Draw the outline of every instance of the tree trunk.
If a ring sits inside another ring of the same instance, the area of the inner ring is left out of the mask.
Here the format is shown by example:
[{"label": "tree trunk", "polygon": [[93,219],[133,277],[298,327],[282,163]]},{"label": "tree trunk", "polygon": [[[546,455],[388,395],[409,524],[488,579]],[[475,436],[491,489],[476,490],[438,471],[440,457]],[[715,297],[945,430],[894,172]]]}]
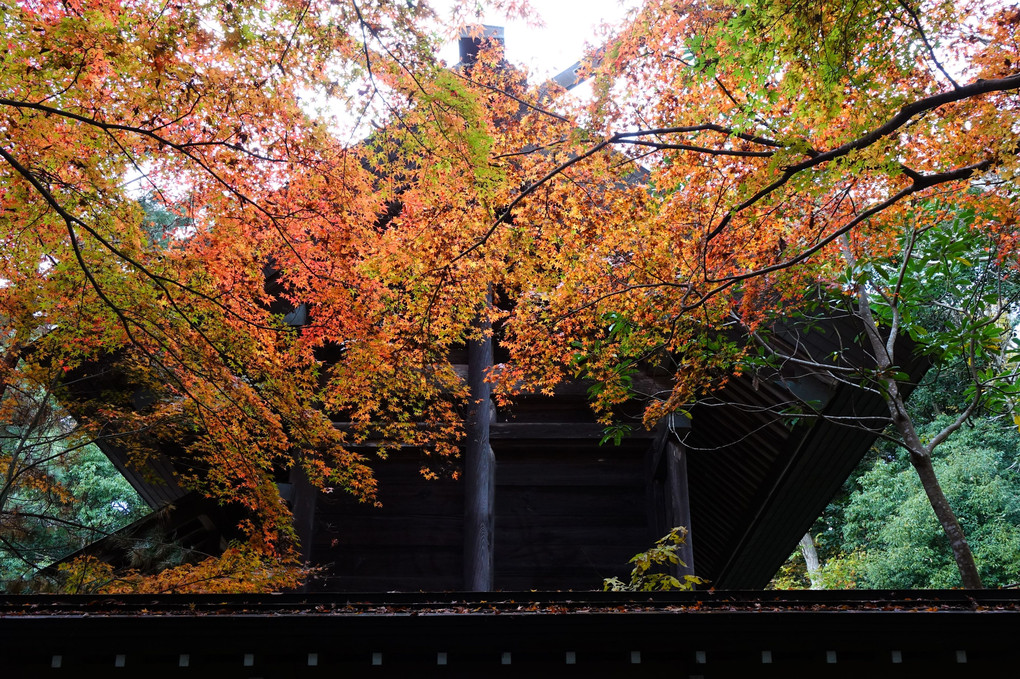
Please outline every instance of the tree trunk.
[{"label": "tree trunk", "polygon": [[810,590],[825,589],[820,577],[820,560],[811,534],[807,531],[800,541],[801,548],[806,564],[808,577],[810,581]]},{"label": "tree trunk", "polygon": [[911,464],[916,471],[934,512],[942,527],[951,547],[961,578],[962,587],[969,589],[979,589],[983,587],[972,553],[962,528],[943,491],[933,468],[930,450],[926,447],[917,434],[912,420],[906,410],[905,404],[897,382],[890,378],[885,378],[886,400],[894,424],[901,437],[902,445],[908,449]]},{"label": "tree trunk", "polygon": [[[886,403],[893,423],[901,437],[901,443],[909,452],[910,460],[921,481],[922,486],[950,544],[961,578],[962,587],[969,589],[979,589],[983,587],[971,550],[957,518],[942,490],[932,465],[930,449],[924,445],[917,433],[912,419],[907,410],[899,382],[891,374],[895,365],[894,355],[899,325],[899,310],[893,305],[893,321],[888,338],[883,340],[876,321],[870,309],[870,300],[866,288],[862,286],[858,291],[858,316],[861,320],[873,352]],[[848,258],[848,263],[853,263],[848,243],[844,241],[844,251]]]},{"label": "tree trunk", "polygon": [[920,455],[911,449],[910,460],[919,477],[931,505],[950,543],[961,578],[962,586],[966,589],[982,589],[983,585],[967,540],[956,516],[942,490],[933,468],[931,457],[924,450]]},{"label": "tree trunk", "polygon": [[907,412],[903,396],[899,389],[899,384],[893,378],[884,378],[885,396],[892,420],[901,438],[901,443],[909,452],[910,461],[918,475],[933,510],[940,523],[949,542],[960,574],[962,587],[969,589],[979,589],[983,587],[972,553],[962,528],[943,491],[933,468],[930,449],[924,445],[917,433],[911,417]]}]

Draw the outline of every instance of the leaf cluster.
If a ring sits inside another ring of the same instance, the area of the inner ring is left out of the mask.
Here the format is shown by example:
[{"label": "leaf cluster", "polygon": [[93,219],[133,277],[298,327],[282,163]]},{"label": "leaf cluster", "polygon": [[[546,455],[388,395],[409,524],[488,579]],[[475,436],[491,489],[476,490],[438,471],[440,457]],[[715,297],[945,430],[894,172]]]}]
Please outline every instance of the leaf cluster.
[{"label": "leaf cluster", "polygon": [[648,592],[653,591],[688,591],[699,585],[704,584],[708,581],[694,575],[686,574],[679,578],[669,573],[655,571],[659,568],[669,568],[673,566],[686,567],[685,563],[680,560],[677,554],[680,547],[686,543],[687,528],[681,526],[672,528],[670,532],[656,541],[655,545],[645,552],[636,555],[629,561],[634,565],[628,582],[622,581],[615,577],[605,579],[603,586],[604,591]]}]

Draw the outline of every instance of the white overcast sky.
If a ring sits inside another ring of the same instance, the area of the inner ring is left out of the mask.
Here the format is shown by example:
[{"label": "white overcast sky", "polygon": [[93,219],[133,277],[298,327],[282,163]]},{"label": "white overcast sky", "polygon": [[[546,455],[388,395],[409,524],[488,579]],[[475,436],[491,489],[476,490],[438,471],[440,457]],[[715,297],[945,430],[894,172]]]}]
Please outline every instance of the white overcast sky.
[{"label": "white overcast sky", "polygon": [[[583,56],[585,43],[598,43],[598,27],[605,22],[616,24],[625,16],[627,10],[641,4],[640,0],[531,0],[531,5],[546,25],[542,28],[535,28],[524,22],[509,22],[495,12],[484,15],[480,23],[505,27],[506,56],[510,62],[527,66],[533,81],[552,77],[571,66]],[[457,45],[453,42],[440,54],[450,65],[458,61]]]}]

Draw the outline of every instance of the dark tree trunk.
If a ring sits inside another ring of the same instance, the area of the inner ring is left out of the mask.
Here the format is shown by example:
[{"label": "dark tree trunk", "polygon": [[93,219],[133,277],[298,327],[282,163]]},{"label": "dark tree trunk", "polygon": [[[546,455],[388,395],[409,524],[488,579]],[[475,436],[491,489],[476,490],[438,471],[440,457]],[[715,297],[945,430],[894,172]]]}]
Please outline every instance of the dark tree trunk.
[{"label": "dark tree trunk", "polygon": [[[903,396],[899,389],[899,385],[893,378],[885,378],[886,401],[894,424],[901,437],[902,444],[909,452],[910,462],[916,471],[935,514],[940,523],[949,542],[961,577],[961,585],[967,589],[979,589],[983,587],[972,553],[962,528],[943,491],[933,468],[930,449],[922,442],[916,431],[912,419],[907,412]],[[880,366],[886,369],[893,363],[887,360],[888,366]]]},{"label": "dark tree trunk", "polygon": [[871,310],[867,291],[862,287],[858,292],[858,311],[873,351],[887,406],[893,423],[901,438],[901,444],[908,450],[911,463],[917,473],[935,514],[940,523],[949,542],[960,574],[962,587],[969,589],[982,589],[983,585],[971,550],[957,518],[942,490],[932,465],[931,449],[923,443],[917,433],[912,419],[907,410],[899,382],[891,374],[895,365],[894,354],[898,324],[895,319],[888,338],[883,339]]},{"label": "dark tree trunk", "polygon": [[927,454],[916,454],[911,450],[910,460],[919,477],[931,505],[949,541],[961,576],[962,586],[967,589],[979,589],[984,587],[977,569],[971,549],[957,518],[942,490],[933,468],[931,457]]}]

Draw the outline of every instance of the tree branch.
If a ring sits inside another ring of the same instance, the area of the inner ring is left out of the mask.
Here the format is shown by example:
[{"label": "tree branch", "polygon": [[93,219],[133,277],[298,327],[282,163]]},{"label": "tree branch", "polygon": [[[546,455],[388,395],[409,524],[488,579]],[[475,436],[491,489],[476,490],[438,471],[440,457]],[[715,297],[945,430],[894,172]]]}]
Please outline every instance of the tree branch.
[{"label": "tree branch", "polygon": [[1013,90],[1020,88],[1020,72],[1003,78],[990,80],[978,80],[965,86],[920,99],[904,106],[887,122],[870,132],[831,150],[818,153],[801,162],[787,167],[776,181],[763,188],[728,212],[707,237],[708,241],[715,238],[726,228],[734,215],[753,205],[786,184],[794,176],[803,171],[847,155],[854,151],[868,147],[909,123],[914,116],[933,110],[941,106],[992,92]]}]

